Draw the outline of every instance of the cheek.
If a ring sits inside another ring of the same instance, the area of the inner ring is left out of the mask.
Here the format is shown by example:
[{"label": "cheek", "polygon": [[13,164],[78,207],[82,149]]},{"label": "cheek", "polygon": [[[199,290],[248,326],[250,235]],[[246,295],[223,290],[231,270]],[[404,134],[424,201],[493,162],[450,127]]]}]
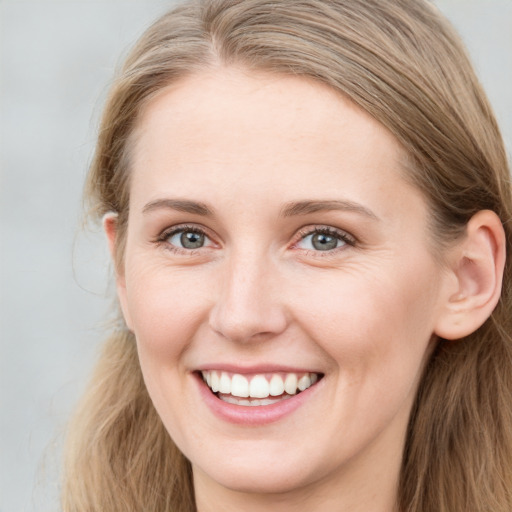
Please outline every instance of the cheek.
[{"label": "cheek", "polygon": [[162,268],[161,266],[138,264],[134,260],[131,272],[127,270],[126,283],[126,305],[139,346],[139,352],[155,357],[161,362],[169,361],[173,365],[178,354],[184,351],[200,324],[206,319],[209,299],[206,294],[205,276],[186,273],[179,269]]},{"label": "cheek", "polygon": [[192,347],[206,315],[207,309],[204,282],[204,276],[193,276],[176,269],[165,268],[159,265],[149,265],[143,261],[132,259],[126,273],[126,302],[136,340],[141,369],[148,392],[157,411],[174,440],[181,446],[188,437],[187,426],[182,421],[190,412],[186,394],[188,374],[186,366],[186,353]]},{"label": "cheek", "polygon": [[425,265],[422,274],[417,273],[417,266],[395,265],[396,268],[368,269],[363,272],[340,273],[335,280],[332,276],[314,279],[314,283],[304,283],[304,287],[293,295],[297,298],[294,307],[303,330],[329,354],[349,382],[360,384],[370,379],[405,380],[415,376],[422,363],[433,331],[437,290],[435,272],[425,272]]}]

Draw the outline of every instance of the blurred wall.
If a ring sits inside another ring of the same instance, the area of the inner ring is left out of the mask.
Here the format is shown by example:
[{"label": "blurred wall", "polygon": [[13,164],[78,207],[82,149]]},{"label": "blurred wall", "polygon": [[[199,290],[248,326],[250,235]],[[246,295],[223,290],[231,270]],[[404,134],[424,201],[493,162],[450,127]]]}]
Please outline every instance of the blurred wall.
[{"label": "blurred wall", "polygon": [[[102,338],[102,327],[110,302],[107,298],[109,269],[102,234],[80,230],[81,188],[93,148],[97,121],[109,82],[127,47],[155,17],[175,2],[159,0],[0,0],[0,512],[57,510],[59,449],[66,420],[73,405],[83,389]],[[512,147],[512,0],[438,0],[437,4],[451,18],[466,42],[501,123],[509,153]]]}]

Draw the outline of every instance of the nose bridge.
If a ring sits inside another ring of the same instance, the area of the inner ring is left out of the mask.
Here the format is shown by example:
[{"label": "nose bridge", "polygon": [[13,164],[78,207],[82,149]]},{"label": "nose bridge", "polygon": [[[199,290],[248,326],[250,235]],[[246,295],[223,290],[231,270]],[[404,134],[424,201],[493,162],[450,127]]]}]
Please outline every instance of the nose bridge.
[{"label": "nose bridge", "polygon": [[219,278],[219,290],[214,307],[212,308],[210,322],[212,328],[223,337],[236,341],[249,341],[263,336],[270,337],[283,331],[286,327],[286,316],[282,296],[276,292],[279,279],[278,269],[265,252],[256,249],[252,250],[233,250],[226,262]]}]

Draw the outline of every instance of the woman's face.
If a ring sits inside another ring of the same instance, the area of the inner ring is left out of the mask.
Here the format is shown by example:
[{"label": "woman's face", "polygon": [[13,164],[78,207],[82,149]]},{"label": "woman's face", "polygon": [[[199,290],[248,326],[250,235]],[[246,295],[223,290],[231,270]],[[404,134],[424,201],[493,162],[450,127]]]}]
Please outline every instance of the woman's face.
[{"label": "woman's face", "polygon": [[403,154],[397,142],[380,124],[329,88],[304,79],[221,69],[186,79],[164,91],[149,104],[140,122],[133,151],[130,209],[124,265],[118,284],[124,315],[137,340],[140,361],[148,391],[170,435],[192,464],[196,486],[215,492],[227,489],[260,493],[278,493],[346,482],[374,488],[381,481],[396,481],[408,418],[423,364],[430,351],[442,305],[444,272],[434,259],[425,200],[401,176]]}]

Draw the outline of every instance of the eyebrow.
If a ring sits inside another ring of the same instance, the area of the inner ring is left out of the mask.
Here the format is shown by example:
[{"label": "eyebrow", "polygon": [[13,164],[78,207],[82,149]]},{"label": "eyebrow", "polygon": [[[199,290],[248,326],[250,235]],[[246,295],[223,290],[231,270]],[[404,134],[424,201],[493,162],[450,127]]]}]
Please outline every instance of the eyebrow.
[{"label": "eyebrow", "polygon": [[[351,201],[343,200],[302,200],[304,201],[291,202],[286,204],[281,211],[281,216],[286,217],[305,215],[322,211],[346,211],[358,213],[368,217],[374,220],[379,220],[377,216],[372,211],[360,204]],[[159,209],[171,209],[182,212],[204,216],[213,216],[213,213],[205,203],[182,199],[165,198],[152,201],[146,204],[143,208],[143,213],[147,213]]]},{"label": "eyebrow", "polygon": [[204,203],[181,199],[175,199],[167,198],[165,199],[157,199],[146,204],[143,208],[143,213],[147,213],[159,209],[172,209],[177,211],[205,216],[213,216],[213,213]]},{"label": "eyebrow", "polygon": [[314,200],[306,200],[295,202],[287,203],[282,210],[281,214],[285,217],[303,215],[324,211],[333,211],[333,210],[354,212],[368,217],[374,220],[379,220],[376,214],[361,204],[345,200],[328,200],[324,201]]}]

